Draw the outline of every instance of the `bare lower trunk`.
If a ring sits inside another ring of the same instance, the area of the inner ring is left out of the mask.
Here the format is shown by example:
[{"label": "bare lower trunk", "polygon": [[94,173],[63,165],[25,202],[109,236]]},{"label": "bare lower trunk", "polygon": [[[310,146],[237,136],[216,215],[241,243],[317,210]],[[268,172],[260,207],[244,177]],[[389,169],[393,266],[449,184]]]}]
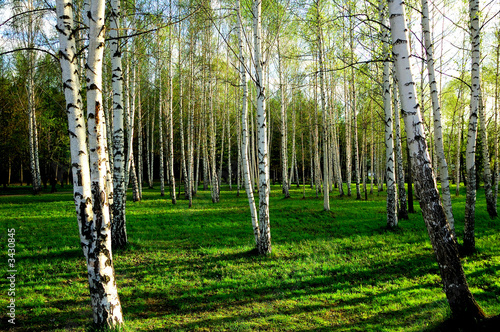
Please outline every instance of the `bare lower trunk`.
[{"label": "bare lower trunk", "polygon": [[[160,188],[160,193],[163,198],[165,191],[165,178],[164,173],[165,169],[164,162],[165,162],[164,155],[164,139],[163,126],[164,112],[163,97],[162,70],[162,66],[160,63],[158,66],[159,94],[159,101],[158,120],[159,152],[159,160],[160,164],[159,166]],[[158,61],[162,61],[158,57]]]},{"label": "bare lower trunk", "polygon": [[[391,97],[390,80],[390,63],[386,60],[383,65],[383,101],[385,117],[385,140],[384,140],[386,149],[385,164],[387,187],[387,227],[392,228],[398,226],[397,204],[395,174],[394,142],[393,135],[392,101]],[[383,50],[385,56],[389,57],[389,31],[385,29],[380,33],[382,34]],[[385,15],[386,11],[383,0],[381,0],[379,8],[380,20],[382,23],[386,23]]]},{"label": "bare lower trunk", "polygon": [[126,190],[125,167],[126,163],[125,146],[124,114],[123,95],[123,79],[121,55],[121,50],[119,46],[119,41],[116,39],[119,35],[121,9],[119,0],[113,0],[111,8],[110,33],[111,38],[116,38],[110,42],[110,49],[112,56],[112,79],[113,101],[113,194],[113,209],[112,240],[113,248],[117,248],[124,247],[127,243],[125,211],[126,197]]},{"label": "bare lower trunk", "polygon": [[[400,113],[398,99],[399,101],[397,90],[397,83],[394,79],[393,88],[393,96],[394,114],[396,134],[395,141],[397,169],[397,177],[398,197],[399,201],[398,212],[398,218],[407,220],[409,219],[407,206],[405,186],[405,180],[402,149],[401,138],[400,120],[399,113]],[[393,75],[395,79],[395,72]]]},{"label": "bare lower trunk", "polygon": [[248,197],[251,217],[253,231],[256,245],[257,245],[260,237],[260,233],[256,205],[254,199],[252,184],[250,178],[250,171],[248,157],[248,149],[249,139],[248,135],[247,104],[247,83],[245,66],[246,62],[243,51],[242,28],[242,23],[239,0],[237,0],[236,5],[238,20],[238,25],[237,29],[238,33],[239,61],[240,82],[242,91],[241,108],[242,106],[241,121],[242,133],[241,144],[242,170],[244,181],[244,186]]},{"label": "bare lower trunk", "polygon": [[422,0],[422,27],[424,35],[428,74],[430,87],[434,122],[434,130],[435,148],[439,165],[443,203],[444,210],[452,231],[454,231],[454,219],[452,209],[449,181],[448,167],[444,151],[443,138],[441,120],[441,111],[439,102],[437,85],[435,77],[434,66],[433,47],[430,28],[428,6],[427,0]]},{"label": "bare lower trunk", "polygon": [[261,27],[261,0],[254,0],[253,5],[254,48],[255,73],[256,74],[255,83],[257,94],[257,113],[258,123],[257,127],[258,137],[258,159],[259,181],[259,240],[257,245],[258,251],[261,255],[270,254],[272,250],[271,245],[270,220],[269,215],[269,194],[270,190],[269,185],[268,148],[267,125],[267,115],[265,101],[266,95],[263,72],[263,62],[261,54],[261,42],[262,38]]},{"label": "bare lower trunk", "polygon": [[287,113],[285,95],[285,87],[283,70],[282,57],[280,49],[279,35],[277,39],[278,55],[278,67],[279,75],[280,93],[281,129],[281,151],[282,173],[282,192],[286,198],[290,198],[289,188],[288,167],[288,153],[287,149],[288,145],[287,124]]},{"label": "bare lower trunk", "polygon": [[[137,168],[138,183],[139,191],[139,196],[142,200],[142,195],[143,173],[143,136],[142,113],[141,89],[140,78],[140,70],[138,70],[137,77],[138,75],[139,88],[137,93],[137,97],[138,103],[137,102],[138,118],[138,131],[137,137],[138,141]],[[137,67],[140,69],[140,66]]]},{"label": "bare lower trunk", "polygon": [[480,93],[480,70],[479,66],[480,58],[479,9],[479,0],[469,0],[470,10],[470,19],[471,37],[472,51],[471,88],[470,111],[466,156],[467,188],[465,214],[464,237],[464,253],[471,253],[475,251],[475,237],[474,233],[475,225],[476,182],[476,168],[475,159],[477,128],[477,123]]},{"label": "bare lower trunk", "polygon": [[323,131],[323,194],[324,198],[323,207],[324,211],[330,211],[329,190],[329,181],[330,177],[329,172],[329,162],[330,156],[328,147],[329,143],[328,138],[328,122],[326,100],[325,92],[324,71],[323,46],[322,31],[322,23],[320,17],[320,0],[316,4],[316,11],[318,47],[319,76],[320,84],[320,89],[321,111],[323,115],[322,127]]},{"label": "bare lower trunk", "polygon": [[87,100],[89,151],[86,142],[86,127],[83,115],[75,52],[76,48],[73,37],[72,7],[70,1],[58,0],[57,5],[58,26],[60,45],[61,64],[68,117],[72,161],[75,204],[80,233],[80,240],[86,260],[94,322],[99,327],[113,327],[123,324],[121,307],[117,291],[112,260],[110,215],[106,185],[107,169],[107,160],[105,118],[102,105],[102,63],[104,44],[104,1],[94,1],[88,13],[90,20],[89,45],[87,77],[88,83]]},{"label": "bare lower trunk", "polygon": [[483,158],[484,181],[484,185],[487,208],[488,213],[491,218],[497,217],[497,213],[496,200],[494,196],[492,185],[492,176],[491,171],[488,144],[487,130],[485,118],[485,112],[483,102],[482,94],[480,89],[479,100],[479,106],[478,110],[480,123],[481,143]]},{"label": "bare lower trunk", "polygon": [[133,156],[132,156],[131,160],[131,164],[130,171],[129,173],[132,180],[133,200],[135,202],[137,202],[141,200],[141,196],[140,195],[138,178],[137,176],[135,164]]},{"label": "bare lower trunk", "polygon": [[494,173],[493,181],[494,181],[493,187],[493,191],[494,205],[496,206],[497,202],[498,192],[498,186],[500,174],[500,164],[498,160],[499,156],[499,148],[498,125],[498,113],[499,91],[499,80],[500,46],[500,33],[497,33],[496,59],[496,69],[495,82],[494,105],[494,154],[495,158]]}]

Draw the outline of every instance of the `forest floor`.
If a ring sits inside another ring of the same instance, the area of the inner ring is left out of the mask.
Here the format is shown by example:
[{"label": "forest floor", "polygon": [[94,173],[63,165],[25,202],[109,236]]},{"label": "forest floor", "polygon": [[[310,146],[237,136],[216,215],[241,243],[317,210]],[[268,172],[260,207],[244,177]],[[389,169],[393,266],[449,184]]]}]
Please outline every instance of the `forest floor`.
[{"label": "forest floor", "polygon": [[[266,257],[256,256],[247,199],[243,190],[238,196],[223,185],[220,203],[212,204],[209,191],[199,191],[190,210],[185,199],[172,206],[169,196],[160,197],[157,184],[155,190],[145,189],[142,202],[133,203],[129,194],[127,205],[127,228],[130,244],[127,248],[113,253],[116,278],[126,324],[124,331],[449,331],[457,327],[449,322],[450,311],[442,289],[438,268],[418,205],[408,221],[402,220],[395,230],[386,230],[385,192],[368,195],[368,201],[332,195],[330,212],[323,211],[323,201],[307,186],[306,198],[302,200],[302,190],[292,186],[291,199],[284,199],[279,186],[272,186],[270,211],[273,253]],[[32,196],[25,187],[0,192],[0,210],[0,268],[2,272],[0,304],[0,331],[88,331],[92,319],[85,263],[80,246],[71,191]],[[500,222],[489,218],[486,211],[483,189],[478,191],[476,214],[477,254],[462,260],[472,293],[488,315],[500,314]],[[7,322],[8,289],[7,258],[8,231],[12,227],[16,231],[15,328]],[[460,197],[453,197],[457,236],[462,242],[465,192],[463,187]]]}]

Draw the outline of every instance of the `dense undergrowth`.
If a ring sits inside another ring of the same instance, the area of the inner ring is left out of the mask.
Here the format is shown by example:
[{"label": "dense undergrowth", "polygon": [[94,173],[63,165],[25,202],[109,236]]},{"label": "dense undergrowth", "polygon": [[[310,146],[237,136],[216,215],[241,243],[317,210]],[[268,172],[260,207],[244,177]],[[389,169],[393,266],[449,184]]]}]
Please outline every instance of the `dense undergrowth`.
[{"label": "dense undergrowth", "polygon": [[[307,187],[306,199],[302,199],[302,189],[292,187],[291,199],[284,199],[279,186],[273,186],[270,209],[273,252],[269,257],[257,257],[253,251],[253,238],[247,200],[243,190],[238,198],[235,191],[223,186],[219,205],[211,203],[209,191],[199,191],[192,208],[182,198],[173,206],[168,196],[160,197],[158,189],[144,191],[143,202],[133,203],[129,194],[127,205],[127,227],[130,243],[129,248],[113,253],[117,282],[128,331],[400,331],[449,330],[452,325],[447,321],[450,313],[440,282],[439,272],[417,202],[417,212],[395,230],[386,230],[385,192],[368,195],[368,201],[358,201],[353,197],[331,197],[331,212],[322,212],[323,200]],[[9,330],[13,326],[7,322],[7,228],[16,228],[16,323],[14,331],[85,331],[92,320],[85,265],[78,238],[78,231],[71,191],[37,196],[27,195],[27,188],[2,189],[1,194],[18,194],[0,196],[0,264],[2,272],[0,304],[1,330]],[[477,300],[489,315],[500,314],[500,226],[498,220],[490,220],[486,212],[484,192],[479,190],[477,202],[477,253],[463,260],[468,282]],[[458,237],[462,238],[465,192],[459,197],[452,197]]]}]

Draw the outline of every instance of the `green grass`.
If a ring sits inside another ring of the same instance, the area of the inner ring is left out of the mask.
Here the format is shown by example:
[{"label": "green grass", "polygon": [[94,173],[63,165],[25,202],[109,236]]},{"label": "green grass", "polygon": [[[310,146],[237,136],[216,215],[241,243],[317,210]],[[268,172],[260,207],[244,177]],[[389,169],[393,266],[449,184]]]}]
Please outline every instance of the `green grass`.
[{"label": "green grass", "polygon": [[[401,331],[448,330],[447,319],[451,316],[440,282],[439,272],[417,202],[417,212],[393,231],[386,230],[385,193],[369,194],[369,201],[356,201],[354,197],[331,197],[331,212],[322,212],[322,197],[315,200],[313,190],[307,189],[304,201],[301,189],[292,188],[291,199],[283,199],[279,186],[273,186],[270,207],[273,253],[267,257],[255,256],[247,198],[242,190],[240,197],[223,186],[220,204],[211,203],[210,192],[199,191],[190,210],[185,199],[173,207],[168,196],[160,198],[158,189],[144,191],[144,200],[138,203],[127,201],[127,227],[130,244],[129,248],[113,253],[116,275],[127,331],[361,331]],[[71,193],[67,191],[53,194],[0,196],[0,262],[2,271],[0,304],[1,330],[7,330],[12,326],[6,322],[7,291],[7,228],[16,228],[16,331],[84,331],[92,320],[85,265],[78,238],[78,230]],[[500,224],[487,216],[483,193],[480,189],[477,201],[477,254],[463,260],[468,281],[475,298],[489,315],[500,314]],[[453,199],[458,237],[462,238],[465,193]]]}]

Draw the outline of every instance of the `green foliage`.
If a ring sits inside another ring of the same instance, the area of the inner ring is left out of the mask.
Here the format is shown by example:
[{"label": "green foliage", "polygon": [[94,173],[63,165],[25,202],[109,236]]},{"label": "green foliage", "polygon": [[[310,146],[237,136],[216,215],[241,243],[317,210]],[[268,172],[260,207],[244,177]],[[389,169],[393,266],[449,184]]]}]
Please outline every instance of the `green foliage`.
[{"label": "green foliage", "polygon": [[[273,240],[273,253],[267,257],[256,256],[253,251],[254,246],[247,199],[223,188],[219,205],[211,204],[209,191],[199,191],[191,210],[184,199],[173,206],[156,191],[146,189],[143,201],[126,205],[130,246],[125,250],[114,252],[117,282],[126,321],[124,331],[254,331],[258,330],[331,331],[419,331],[433,329],[451,330],[446,320],[450,313],[442,288],[438,267],[420,213],[410,215],[410,221],[402,221],[395,231],[385,229],[385,194],[369,195],[369,201],[359,201],[346,197],[331,197],[332,212],[322,212],[322,199],[313,199],[314,192],[306,188],[306,199],[302,201],[302,190],[292,186],[292,199],[282,199],[280,187],[275,186],[271,195],[271,220]],[[6,262],[7,228],[16,228],[16,323],[20,331],[83,331],[90,328],[91,316],[86,267],[79,243],[74,207],[71,192],[37,196],[0,196],[0,222],[4,233],[0,234],[1,261]],[[500,310],[498,298],[500,269],[499,223],[490,220],[486,213],[483,191],[479,191],[477,205],[477,254],[462,261],[472,292],[488,314],[498,314]],[[458,236],[462,236],[465,193],[462,189],[462,196],[453,200]],[[0,330],[8,329],[3,310]],[[4,295],[0,300],[0,307],[5,308],[8,300]],[[6,288],[6,279],[2,278],[2,289]]]}]

